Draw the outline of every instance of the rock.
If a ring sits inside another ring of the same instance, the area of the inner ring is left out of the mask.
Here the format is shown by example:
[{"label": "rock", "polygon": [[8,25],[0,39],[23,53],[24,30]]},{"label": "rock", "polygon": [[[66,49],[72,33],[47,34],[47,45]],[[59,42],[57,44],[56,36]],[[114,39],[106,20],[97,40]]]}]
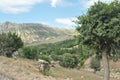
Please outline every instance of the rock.
[{"label": "rock", "polygon": [[39,67],[39,71],[43,72],[51,70],[50,69],[50,65],[47,61],[39,59],[38,58]]}]

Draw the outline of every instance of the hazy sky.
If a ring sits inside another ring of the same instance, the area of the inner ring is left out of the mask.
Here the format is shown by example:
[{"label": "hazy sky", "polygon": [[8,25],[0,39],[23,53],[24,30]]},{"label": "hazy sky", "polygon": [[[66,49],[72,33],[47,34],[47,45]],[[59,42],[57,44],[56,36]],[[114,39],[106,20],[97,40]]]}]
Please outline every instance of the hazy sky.
[{"label": "hazy sky", "polygon": [[[87,9],[96,2],[100,0],[0,0],[0,23],[3,22],[8,21],[20,23],[40,23],[47,24],[51,26],[58,27],[73,27],[76,25],[71,21],[76,20],[76,17],[86,13]],[[114,0],[102,0],[100,1],[109,2]]]}]

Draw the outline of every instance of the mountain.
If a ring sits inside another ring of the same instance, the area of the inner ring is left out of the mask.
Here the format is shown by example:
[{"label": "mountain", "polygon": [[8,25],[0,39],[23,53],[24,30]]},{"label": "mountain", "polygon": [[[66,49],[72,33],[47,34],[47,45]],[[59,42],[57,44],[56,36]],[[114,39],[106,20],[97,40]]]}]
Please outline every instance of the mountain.
[{"label": "mountain", "polygon": [[59,28],[51,27],[47,25],[38,23],[14,23],[10,22],[6,21],[8,22],[0,23],[0,30],[1,34],[3,32],[14,32],[20,36],[24,42],[24,43],[28,44],[31,43],[35,43],[39,42],[40,43],[49,42],[60,41],[65,39],[69,39],[74,32],[74,31],[73,29]]}]

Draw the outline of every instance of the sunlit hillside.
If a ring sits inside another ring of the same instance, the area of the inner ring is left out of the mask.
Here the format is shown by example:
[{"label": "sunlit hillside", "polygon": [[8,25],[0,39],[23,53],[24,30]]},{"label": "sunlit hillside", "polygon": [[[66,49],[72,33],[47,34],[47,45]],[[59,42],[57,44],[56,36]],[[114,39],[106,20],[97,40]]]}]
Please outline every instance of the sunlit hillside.
[{"label": "sunlit hillside", "polygon": [[74,30],[74,29],[59,28],[51,27],[47,25],[38,23],[18,23],[7,22],[3,23],[0,23],[0,32],[14,32],[20,36],[24,42],[25,43],[40,43],[55,42],[60,41],[68,39],[72,37],[75,31]]}]

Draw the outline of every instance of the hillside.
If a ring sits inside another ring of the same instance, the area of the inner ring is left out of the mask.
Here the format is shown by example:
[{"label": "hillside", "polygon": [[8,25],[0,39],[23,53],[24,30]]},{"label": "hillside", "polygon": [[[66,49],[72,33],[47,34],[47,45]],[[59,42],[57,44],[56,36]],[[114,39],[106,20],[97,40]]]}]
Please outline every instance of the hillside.
[{"label": "hillside", "polygon": [[[58,65],[57,64],[55,68],[51,68],[50,71],[50,76],[46,76],[40,73],[37,66],[37,62],[35,61],[30,60],[26,59],[14,59],[1,56],[0,57],[0,80],[101,80],[102,78],[102,71],[98,72],[95,75],[93,72],[89,67],[86,66],[89,64],[87,64],[82,68],[80,70],[74,69],[69,69],[61,67]],[[120,69],[119,66],[120,66],[120,62],[115,62],[117,63],[110,61],[111,69],[111,80],[120,80],[120,71],[119,73]]]},{"label": "hillside", "polygon": [[70,29],[66,29],[49,27],[50,26],[38,23],[21,23],[17,24],[19,23],[6,22],[4,23],[0,23],[0,32],[7,32],[11,31],[9,32],[14,32],[18,34],[22,39],[25,43],[34,43],[38,42],[41,43],[48,42],[59,41],[67,39],[69,39],[74,32],[74,30]]},{"label": "hillside", "polygon": [[45,76],[39,72],[38,68],[37,67],[37,62],[28,60],[26,59],[17,59],[17,60],[10,58],[8,58],[0,56],[0,62],[1,60],[0,65],[0,80],[62,80],[58,78],[54,78],[50,76]]}]

